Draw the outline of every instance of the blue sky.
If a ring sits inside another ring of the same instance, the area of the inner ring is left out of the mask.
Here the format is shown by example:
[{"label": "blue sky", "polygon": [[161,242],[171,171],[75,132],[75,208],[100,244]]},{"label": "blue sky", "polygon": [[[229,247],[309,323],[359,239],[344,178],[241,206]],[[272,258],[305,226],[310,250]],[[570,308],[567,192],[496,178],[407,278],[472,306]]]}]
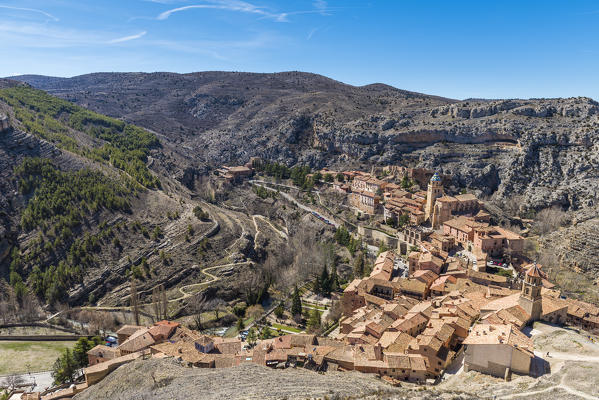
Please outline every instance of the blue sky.
[{"label": "blue sky", "polygon": [[319,0],[315,1],[233,0],[0,0],[0,76],[30,73],[59,76],[71,76],[98,71],[158,71],[191,72],[209,70],[268,72],[298,70],[318,73],[354,85],[382,82],[404,89],[461,99],[470,97],[509,98],[588,96],[599,100],[599,1],[559,1],[390,1]]}]

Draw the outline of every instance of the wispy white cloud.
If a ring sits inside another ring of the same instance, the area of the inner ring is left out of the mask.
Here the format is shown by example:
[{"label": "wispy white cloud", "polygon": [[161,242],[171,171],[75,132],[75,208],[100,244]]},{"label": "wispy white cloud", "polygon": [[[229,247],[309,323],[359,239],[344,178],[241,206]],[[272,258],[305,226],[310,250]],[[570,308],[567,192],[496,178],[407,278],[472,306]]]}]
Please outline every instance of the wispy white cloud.
[{"label": "wispy white cloud", "polygon": [[53,26],[43,23],[26,23],[14,21],[8,21],[0,25],[0,42],[15,48],[44,49],[51,49],[81,47],[99,47],[128,41],[140,38],[147,33],[144,31],[134,35],[119,37],[109,41],[105,38],[116,36],[115,32],[85,30],[75,29],[59,26]]},{"label": "wispy white cloud", "polygon": [[29,8],[17,7],[2,5],[0,5],[0,8],[5,9],[35,13],[43,15],[50,19],[51,19],[56,22],[60,21],[59,20],[58,18],[51,14],[42,10]]},{"label": "wispy white cloud", "polygon": [[231,0],[219,0],[215,1],[207,2],[204,4],[200,4],[185,6],[168,10],[158,15],[155,19],[162,20],[167,20],[172,14],[193,9],[216,9],[239,12],[255,14],[268,18],[271,18],[279,22],[286,22],[287,13],[276,13],[269,11],[263,7],[256,6],[247,2]]},{"label": "wispy white cloud", "polygon": [[314,34],[315,34],[318,29],[319,28],[314,28],[309,31],[307,36],[307,40],[310,40]]},{"label": "wispy white cloud", "polygon": [[324,0],[315,0],[313,3],[314,8],[320,13],[323,15],[329,15],[328,12],[328,3]]},{"label": "wispy white cloud", "polygon": [[108,43],[112,44],[125,42],[141,38],[142,37],[148,33],[145,31],[143,31],[137,34],[123,37],[111,40]]},{"label": "wispy white cloud", "polygon": [[270,46],[281,40],[280,35],[273,35],[266,33],[262,33],[254,37],[244,40],[184,40],[179,40],[175,41],[169,40],[158,40],[147,43],[167,50],[191,54],[203,54],[219,60],[228,60],[235,59],[241,53]]}]

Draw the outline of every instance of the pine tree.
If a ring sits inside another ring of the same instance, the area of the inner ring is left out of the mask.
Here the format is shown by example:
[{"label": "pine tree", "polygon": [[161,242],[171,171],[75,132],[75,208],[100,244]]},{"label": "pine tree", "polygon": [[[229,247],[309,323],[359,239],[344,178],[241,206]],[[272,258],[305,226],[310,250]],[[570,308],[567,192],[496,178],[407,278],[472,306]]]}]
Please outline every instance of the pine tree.
[{"label": "pine tree", "polygon": [[254,327],[251,327],[248,333],[247,337],[247,341],[250,346],[253,346],[256,342],[258,338]]},{"label": "pine tree", "polygon": [[295,286],[292,298],[292,305],[291,310],[292,316],[301,315],[302,313],[302,304],[300,295],[297,286]]},{"label": "pine tree", "polygon": [[307,326],[310,331],[312,331],[316,330],[320,328],[321,322],[320,314],[317,309],[314,309],[310,314],[309,320],[308,321]]},{"label": "pine tree", "polygon": [[77,370],[77,363],[70,349],[66,348],[64,352],[55,362],[53,367],[52,376],[56,384],[60,384],[73,381]]},{"label": "pine tree", "polygon": [[236,324],[236,327],[238,331],[239,332],[243,330],[245,326],[243,319],[244,318],[239,317]]},{"label": "pine tree", "polygon": [[322,292],[322,285],[321,276],[316,276],[315,280],[313,282],[313,289],[312,287],[313,292],[317,294],[321,294]]},{"label": "pine tree", "polygon": [[331,292],[331,281],[327,268],[326,264],[325,264],[321,273],[320,280],[320,293],[324,296],[329,296]]},{"label": "pine tree", "polygon": [[364,258],[363,253],[360,253],[356,258],[354,262],[353,274],[355,279],[361,278],[363,277],[364,271]]},{"label": "pine tree", "polygon": [[277,306],[274,311],[275,316],[279,319],[282,319],[284,316],[284,304],[282,300]]},{"label": "pine tree", "polygon": [[334,262],[331,269],[330,280],[331,283],[330,286],[331,291],[335,291],[339,289],[339,279],[337,271],[337,266],[335,262]]}]

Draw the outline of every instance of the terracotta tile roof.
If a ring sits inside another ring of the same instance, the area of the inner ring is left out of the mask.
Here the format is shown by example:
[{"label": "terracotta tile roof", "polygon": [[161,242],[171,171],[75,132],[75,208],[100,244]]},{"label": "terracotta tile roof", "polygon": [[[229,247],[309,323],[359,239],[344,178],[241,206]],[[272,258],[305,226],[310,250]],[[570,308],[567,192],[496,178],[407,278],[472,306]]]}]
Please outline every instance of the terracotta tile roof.
[{"label": "terracotta tile roof", "polygon": [[494,311],[509,308],[514,306],[519,305],[519,299],[520,293],[513,293],[512,295],[497,299],[489,302],[483,306],[481,310]]},{"label": "terracotta tile roof", "polygon": [[400,336],[402,332],[395,332],[387,331],[382,334],[382,335],[377,343],[381,345],[384,349],[388,347],[395,342],[396,339]]},{"label": "terracotta tile roof", "polygon": [[326,355],[324,359],[339,363],[340,362],[349,363],[353,363],[354,357],[353,351],[354,347],[347,345],[341,348],[337,348]]},{"label": "terracotta tile roof", "polygon": [[423,295],[427,292],[427,284],[419,280],[415,279],[404,279],[397,282],[400,284],[401,291]]},{"label": "terracotta tile roof", "polygon": [[116,331],[117,335],[127,335],[127,336],[131,335],[137,331],[145,328],[147,328],[143,326],[131,325],[124,325],[118,330]]},{"label": "terracotta tile roof", "polygon": [[149,328],[148,332],[149,332],[156,341],[167,340],[176,328],[176,326],[168,325],[160,324],[162,325],[155,325]]},{"label": "terracotta tile roof", "polygon": [[418,337],[411,342],[408,351],[422,351],[426,347],[432,349],[436,353],[442,347],[442,343],[439,339],[434,336],[421,335],[416,336]]},{"label": "terracotta tile roof", "polygon": [[285,335],[277,337],[272,340],[273,347],[276,349],[288,349],[292,347],[291,343],[292,337],[293,335],[288,334],[290,335]]},{"label": "terracotta tile roof", "polygon": [[407,314],[401,319],[396,320],[391,326],[394,329],[401,331],[407,331],[415,327],[427,322],[427,317],[420,313],[416,313],[414,314]]},{"label": "terracotta tile roof", "polygon": [[468,193],[464,194],[460,194],[455,196],[456,199],[461,202],[469,201],[478,200],[476,196],[472,194]]},{"label": "terracotta tile roof", "polygon": [[136,332],[132,335],[124,342],[117,347],[122,352],[128,352],[130,353],[139,351],[149,347],[157,342],[149,332],[149,328],[145,328]]},{"label": "terracotta tile roof", "polygon": [[199,362],[205,359],[206,353],[199,352],[191,342],[184,342],[180,341],[175,343],[167,342],[151,346],[152,351],[162,353],[168,356],[175,357],[179,357],[183,360],[188,362],[195,363]]},{"label": "terracotta tile roof", "polygon": [[354,291],[358,289],[358,285],[365,279],[354,279],[346,288],[344,291],[345,292],[350,292]]},{"label": "terracotta tile roof", "polygon": [[384,361],[388,364],[389,368],[401,369],[405,369],[407,370],[411,369],[410,357],[408,355],[401,353],[387,353],[387,351],[384,355]]},{"label": "terracotta tile roof", "polygon": [[234,355],[238,353],[242,350],[241,340],[234,338],[225,338],[227,339],[219,338],[215,338],[215,346],[219,353],[224,354],[229,354]]},{"label": "terracotta tile roof", "polygon": [[491,324],[510,324],[515,326],[519,329],[525,326],[530,318],[530,316],[520,305],[516,305],[511,307],[494,312],[482,318],[483,322]]},{"label": "terracotta tile roof", "polygon": [[435,200],[438,202],[445,202],[449,203],[453,202],[457,202],[459,200],[455,197],[453,197],[451,196],[446,195],[441,197],[440,197]]},{"label": "terracotta tile roof", "polygon": [[375,345],[366,344],[364,345],[358,345],[354,346],[354,358],[355,360],[360,359],[375,360],[377,358],[376,355]]},{"label": "terracotta tile roof", "polygon": [[415,354],[411,354],[408,356],[410,360],[410,366],[411,370],[418,371],[427,371],[427,368],[425,359],[423,356]]},{"label": "terracotta tile roof", "polygon": [[400,334],[393,343],[388,346],[387,349],[390,352],[405,353],[409,345],[414,338],[410,335],[404,332],[399,332]]},{"label": "terracotta tile roof", "polygon": [[203,336],[198,332],[182,326],[179,326],[172,335],[169,339],[173,341],[183,341],[194,342]]},{"label": "terracotta tile roof", "polygon": [[426,283],[428,285],[432,284],[438,277],[438,275],[434,272],[430,270],[418,270],[413,273],[412,278],[413,278]]},{"label": "terracotta tile roof", "polygon": [[315,341],[316,336],[311,334],[294,334],[289,336],[291,336],[291,346],[294,347],[302,347],[312,345],[316,342]]},{"label": "terracotta tile roof", "polygon": [[549,297],[550,296],[542,296],[542,315],[546,315],[559,310],[567,309],[568,303],[562,299]]},{"label": "terracotta tile roof", "polygon": [[423,331],[422,335],[430,336],[434,336],[442,342],[444,343],[449,341],[453,335],[456,330],[448,324],[444,323],[440,326],[427,328]]},{"label": "terracotta tile roof", "polygon": [[463,343],[467,345],[486,344],[506,344],[527,353],[529,356],[534,357],[533,350],[533,344],[532,340],[511,325],[479,324],[473,327],[470,333]]},{"label": "terracotta tile roof", "polygon": [[103,371],[110,370],[116,366],[123,364],[127,362],[132,361],[143,356],[143,355],[148,353],[146,352],[135,352],[122,356],[118,357],[114,359],[85,368],[84,369],[84,374],[87,375],[92,374]]},{"label": "terracotta tile roof", "polygon": [[97,345],[88,351],[87,354],[108,359],[115,358],[119,356],[120,356],[120,351],[116,348],[103,345]]},{"label": "terracotta tile roof", "polygon": [[375,304],[379,306],[381,306],[387,303],[388,303],[388,301],[384,299],[377,296],[366,293],[363,296],[365,301],[368,303]]},{"label": "terracotta tile roof", "polygon": [[545,277],[545,274],[544,274],[536,263],[530,264],[532,265],[527,266],[526,273],[527,276],[536,277]]},{"label": "terracotta tile roof", "polygon": [[408,312],[411,313],[421,313],[427,316],[428,317],[430,317],[433,307],[433,305],[431,301],[423,301],[413,306]]}]

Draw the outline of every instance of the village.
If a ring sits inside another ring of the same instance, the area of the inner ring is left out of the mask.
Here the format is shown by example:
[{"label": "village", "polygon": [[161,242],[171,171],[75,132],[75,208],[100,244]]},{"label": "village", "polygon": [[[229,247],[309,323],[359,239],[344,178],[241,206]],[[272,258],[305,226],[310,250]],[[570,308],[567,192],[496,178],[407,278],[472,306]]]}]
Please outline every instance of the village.
[{"label": "village", "polygon": [[[513,375],[541,376],[549,372],[546,360],[536,355],[532,340],[524,331],[537,320],[555,325],[574,326],[590,331],[599,329],[599,307],[562,295],[539,263],[524,256],[525,237],[493,223],[491,215],[476,195],[465,193],[449,195],[444,187],[452,178],[430,170],[387,166],[380,171],[383,179],[367,172],[320,170],[307,177],[320,182],[326,189],[343,195],[358,223],[352,234],[369,244],[381,247],[367,276],[354,278],[343,287],[340,296],[342,315],[335,329],[327,331],[327,336],[300,332],[262,340],[242,334],[233,338],[206,335],[175,322],[164,320],[149,326],[125,325],[118,330],[116,343],[99,344],[88,352],[89,366],[83,370],[81,383],[49,393],[23,393],[22,399],[54,399],[69,398],[102,380],[119,366],[140,359],[173,357],[187,367],[222,368],[249,363],[275,368],[303,367],[316,371],[356,371],[375,374],[392,384],[437,384],[447,368],[459,359],[464,371],[475,371],[510,381]],[[245,166],[220,168],[216,174],[229,183],[240,183],[254,175],[255,159]],[[322,216],[324,223],[334,224],[335,215]]]}]

